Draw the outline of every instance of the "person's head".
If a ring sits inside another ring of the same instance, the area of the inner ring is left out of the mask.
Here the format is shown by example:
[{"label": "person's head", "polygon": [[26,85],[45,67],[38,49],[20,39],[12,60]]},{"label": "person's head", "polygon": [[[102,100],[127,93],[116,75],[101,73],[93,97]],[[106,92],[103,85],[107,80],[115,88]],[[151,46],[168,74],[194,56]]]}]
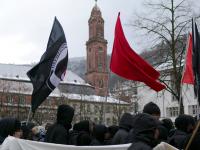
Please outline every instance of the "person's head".
[{"label": "person's head", "polygon": [[159,109],[158,105],[154,104],[156,103],[150,102],[146,104],[143,109],[143,113],[146,113],[151,115],[157,119],[158,121],[160,117],[160,107]]},{"label": "person's head", "polygon": [[21,124],[21,128],[23,133],[22,134],[22,139],[32,139],[31,135],[32,136],[31,128],[32,129],[35,125],[35,124],[31,122],[26,123],[28,122],[22,122]]},{"label": "person's head", "polygon": [[5,119],[1,119],[0,122],[0,136],[3,138],[5,138],[10,135],[11,136],[18,137],[16,138],[21,138],[22,134],[21,128],[21,124],[19,120],[15,118],[3,118]]},{"label": "person's head", "polygon": [[107,127],[104,125],[103,125],[98,124],[94,126],[92,135],[94,135],[92,136],[100,142],[103,143],[105,138],[105,135],[107,131]]},{"label": "person's head", "polygon": [[163,126],[164,126],[167,130],[169,134],[170,130],[174,129],[174,125],[171,119],[167,118],[161,120]]},{"label": "person's head", "polygon": [[[159,136],[158,123],[158,121],[151,115],[144,113],[140,113],[142,114],[138,114],[134,116],[133,124],[133,128],[132,132],[133,136],[132,137],[137,139],[141,137],[144,137],[142,138],[147,141],[144,142],[146,142],[150,145],[154,145],[155,147],[155,142]],[[150,141],[152,142],[149,142]]]},{"label": "person's head", "polygon": [[129,113],[124,113],[120,119],[119,124],[119,128],[122,128],[128,131],[132,128],[133,115],[132,115]]},{"label": "person's head", "polygon": [[57,123],[60,124],[64,125],[66,129],[70,129],[71,128],[71,124],[74,114],[74,110],[71,106],[67,105],[66,105],[62,104],[64,105],[59,105],[58,109],[57,110]]},{"label": "person's head", "polygon": [[179,115],[175,120],[175,127],[179,130],[183,131],[187,133],[191,133],[193,130],[195,125],[195,121],[193,117],[192,116],[183,114],[184,115]]},{"label": "person's head", "polygon": [[106,136],[105,138],[108,139],[112,139],[117,131],[119,130],[119,126],[113,125],[111,126],[109,126],[107,131]]},{"label": "person's head", "polygon": [[84,132],[90,133],[91,132],[91,128],[90,125],[91,125],[90,121],[86,120],[84,120],[79,122],[75,124],[74,125],[73,130],[80,131],[78,132],[82,131],[86,131]]},{"label": "person's head", "polygon": [[31,130],[33,134],[33,140],[36,141],[44,141],[45,135],[46,135],[46,131],[44,127],[42,126],[36,126],[31,129]]}]

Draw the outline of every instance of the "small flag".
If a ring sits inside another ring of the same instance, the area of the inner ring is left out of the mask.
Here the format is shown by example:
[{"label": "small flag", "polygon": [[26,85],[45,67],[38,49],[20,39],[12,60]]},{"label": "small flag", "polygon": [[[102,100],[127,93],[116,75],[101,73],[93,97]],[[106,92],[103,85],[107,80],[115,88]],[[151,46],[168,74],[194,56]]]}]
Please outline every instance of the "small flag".
[{"label": "small flag", "polygon": [[190,33],[189,36],[187,44],[187,51],[185,61],[185,68],[182,79],[182,83],[193,84],[194,84],[194,78],[192,66],[192,36]]},{"label": "small flag", "polygon": [[64,78],[67,67],[68,59],[68,50],[64,32],[62,27],[56,17],[55,18],[53,25],[48,42],[46,51],[45,52],[42,56],[39,63],[32,68],[32,69],[27,72],[27,74],[31,81],[33,85],[33,90],[31,103],[31,107],[33,114],[35,111],[39,106],[49,95],[58,85]]},{"label": "small flag", "polygon": [[115,28],[115,34],[113,47],[110,65],[110,69],[115,73],[120,76],[130,80],[133,80],[143,82],[157,92],[162,90],[166,87],[158,81],[157,80],[159,77],[160,73],[157,71],[149,64],[137,54],[135,53],[128,43],[124,34],[121,23],[120,19],[120,15],[119,13]]}]

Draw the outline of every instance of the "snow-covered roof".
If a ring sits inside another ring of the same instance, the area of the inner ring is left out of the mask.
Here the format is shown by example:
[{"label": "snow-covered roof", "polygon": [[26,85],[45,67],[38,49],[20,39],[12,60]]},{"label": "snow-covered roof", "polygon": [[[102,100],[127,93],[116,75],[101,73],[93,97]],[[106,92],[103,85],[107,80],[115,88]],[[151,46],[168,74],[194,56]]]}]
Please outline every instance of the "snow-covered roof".
[{"label": "snow-covered roof", "polygon": [[[24,65],[8,64],[0,64],[0,78],[6,78],[15,80],[19,80],[30,81],[30,80],[26,74],[28,70],[29,70],[34,66],[28,65]],[[78,84],[87,84],[81,77],[69,70],[67,70],[66,74],[63,81],[61,83]]]}]

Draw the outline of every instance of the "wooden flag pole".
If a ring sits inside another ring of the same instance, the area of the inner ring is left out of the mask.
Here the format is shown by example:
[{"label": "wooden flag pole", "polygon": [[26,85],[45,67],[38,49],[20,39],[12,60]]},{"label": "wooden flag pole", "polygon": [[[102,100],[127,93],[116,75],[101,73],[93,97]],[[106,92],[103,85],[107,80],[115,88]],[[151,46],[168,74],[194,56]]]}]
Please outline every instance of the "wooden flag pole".
[{"label": "wooden flag pole", "polygon": [[28,123],[30,120],[31,109],[31,105],[30,107],[27,120],[26,123],[27,126],[28,124]]},{"label": "wooden flag pole", "polygon": [[191,136],[189,141],[187,145],[185,150],[189,150],[189,148],[198,130],[200,125],[200,120],[198,120],[198,122],[196,126],[194,132],[193,130],[192,136]]}]

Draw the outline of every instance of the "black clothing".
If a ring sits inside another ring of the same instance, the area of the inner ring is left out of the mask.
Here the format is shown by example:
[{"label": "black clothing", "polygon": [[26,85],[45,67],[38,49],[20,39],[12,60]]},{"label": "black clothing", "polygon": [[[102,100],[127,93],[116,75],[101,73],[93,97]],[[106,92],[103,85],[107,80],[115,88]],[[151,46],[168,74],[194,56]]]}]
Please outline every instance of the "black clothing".
[{"label": "black clothing", "polygon": [[74,114],[74,110],[71,106],[67,105],[61,105],[58,107],[57,116],[57,122],[48,128],[45,139],[45,142],[61,144],[68,144],[69,142],[69,130],[71,127],[71,122],[73,118]]},{"label": "black clothing", "polygon": [[13,136],[16,131],[19,130],[20,130],[21,126],[20,121],[14,118],[4,118],[0,120],[0,144],[2,144],[6,137],[9,135]]},{"label": "black clothing", "polygon": [[174,134],[169,137],[168,138],[167,142],[171,145],[179,149],[183,149],[184,145],[185,142],[187,137],[187,133],[179,130],[175,130]]},{"label": "black clothing", "polygon": [[105,134],[107,131],[107,130],[106,126],[102,125],[95,125],[93,129],[93,135],[92,133],[93,137],[93,138],[90,145],[96,146],[99,145],[104,145],[104,142]]},{"label": "black clothing", "polygon": [[132,127],[133,122],[131,121],[133,121],[133,117],[132,115],[128,113],[124,113],[120,120],[119,125],[119,129],[114,136],[112,140],[111,144],[115,145],[116,144],[125,144],[127,143],[126,140],[129,132]]},{"label": "black clothing", "polygon": [[158,124],[158,123],[151,115],[143,113],[144,114],[139,114],[134,117],[132,135],[132,145],[127,149],[130,150],[151,150],[156,146],[157,142],[154,137],[156,128],[157,128]]}]

